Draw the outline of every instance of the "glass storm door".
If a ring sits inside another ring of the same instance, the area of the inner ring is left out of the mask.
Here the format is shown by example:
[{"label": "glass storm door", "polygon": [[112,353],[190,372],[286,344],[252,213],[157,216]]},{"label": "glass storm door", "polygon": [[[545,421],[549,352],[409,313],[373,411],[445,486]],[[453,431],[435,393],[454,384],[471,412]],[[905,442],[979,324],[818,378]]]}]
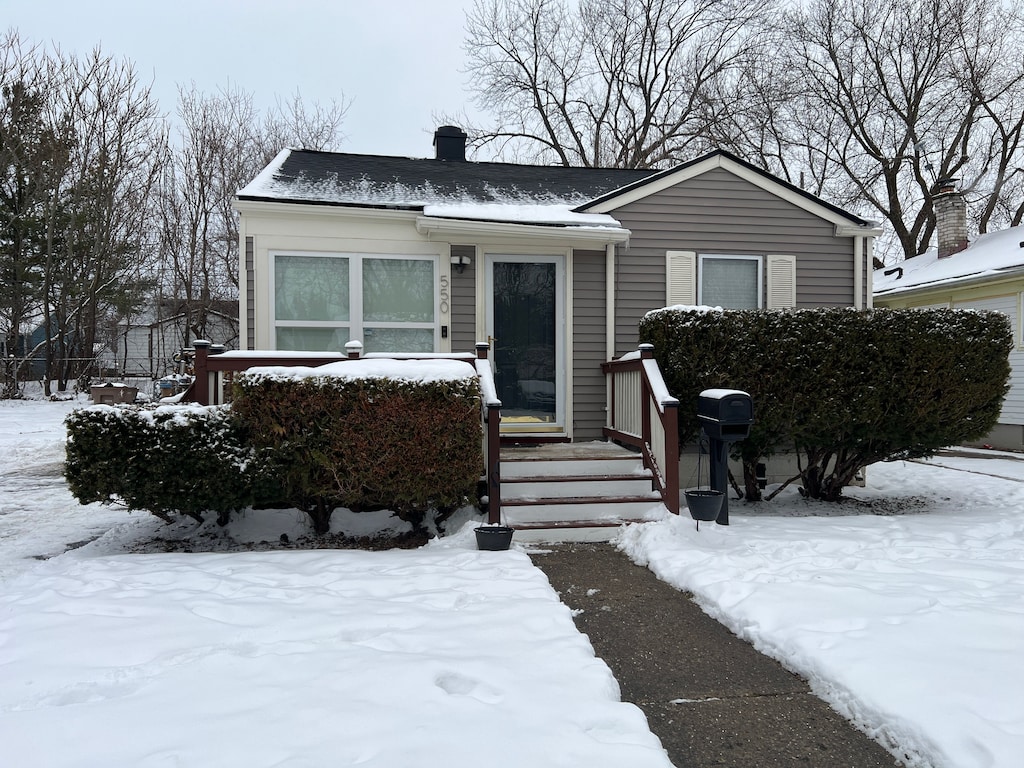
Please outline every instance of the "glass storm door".
[{"label": "glass storm door", "polygon": [[564,357],[563,256],[489,256],[487,261],[488,301],[488,331],[498,396],[502,403],[501,427],[504,432],[559,432],[564,430]]}]

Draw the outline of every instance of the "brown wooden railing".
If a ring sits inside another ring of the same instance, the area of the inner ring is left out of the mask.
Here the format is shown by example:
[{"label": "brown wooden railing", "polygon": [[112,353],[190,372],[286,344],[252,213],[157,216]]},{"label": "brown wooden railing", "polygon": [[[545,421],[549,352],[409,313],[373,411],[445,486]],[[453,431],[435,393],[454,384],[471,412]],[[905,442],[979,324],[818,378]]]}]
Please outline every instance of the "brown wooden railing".
[{"label": "brown wooden railing", "polygon": [[482,399],[481,415],[484,438],[485,475],[488,499],[488,523],[493,524],[501,522],[500,415],[501,402],[498,398],[492,369],[488,357],[489,344],[485,342],[476,343],[477,359],[475,363],[480,383]]},{"label": "brown wooden railing", "polygon": [[652,471],[654,488],[661,493],[665,505],[671,513],[679,514],[680,504],[678,413],[679,401],[670,395],[653,354],[653,345],[641,344],[638,351],[601,365],[608,382],[608,424],[604,429],[605,437],[639,449],[643,457],[644,465]]},{"label": "brown wooden railing", "polygon": [[[316,367],[330,363],[362,358],[362,343],[350,341],[346,346],[346,354],[305,352],[263,351],[224,351],[211,346],[210,342],[197,340],[193,344],[195,380],[182,397],[183,401],[209,405],[223,404],[230,401],[231,383],[235,374],[253,367],[272,366],[297,366]],[[500,401],[497,397],[493,374],[488,359],[489,343],[477,343],[475,353],[384,354],[371,352],[364,358],[383,359],[448,359],[465,361],[474,365],[481,387],[481,417],[484,470],[488,499],[488,523],[500,522],[501,506],[500,467]]]}]

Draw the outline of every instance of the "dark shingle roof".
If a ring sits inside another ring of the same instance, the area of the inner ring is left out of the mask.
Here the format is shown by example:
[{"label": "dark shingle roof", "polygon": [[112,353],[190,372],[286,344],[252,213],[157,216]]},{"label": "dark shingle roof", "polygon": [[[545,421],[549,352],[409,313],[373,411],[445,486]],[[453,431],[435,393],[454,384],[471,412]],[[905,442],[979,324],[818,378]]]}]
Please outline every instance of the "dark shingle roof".
[{"label": "dark shingle roof", "polygon": [[242,200],[264,200],[346,205],[416,207],[438,203],[541,203],[578,205],[655,175],[656,171],[525,165],[463,161],[449,161],[299,150],[287,150],[237,196]]}]

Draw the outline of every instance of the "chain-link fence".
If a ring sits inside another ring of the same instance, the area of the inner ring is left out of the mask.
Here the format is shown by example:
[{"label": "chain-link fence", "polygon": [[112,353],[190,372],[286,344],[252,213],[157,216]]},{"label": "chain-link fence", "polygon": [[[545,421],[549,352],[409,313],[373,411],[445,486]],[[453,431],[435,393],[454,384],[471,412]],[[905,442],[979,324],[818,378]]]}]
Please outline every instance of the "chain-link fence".
[{"label": "chain-link fence", "polygon": [[0,400],[46,393],[89,394],[93,385],[117,383],[136,388],[143,397],[167,397],[181,392],[191,380],[186,361],[176,354],[171,360],[155,361],[149,358],[123,358],[115,362],[98,358],[67,358],[51,365],[49,390],[45,387],[47,374],[45,361],[41,358],[8,356],[0,364]]}]

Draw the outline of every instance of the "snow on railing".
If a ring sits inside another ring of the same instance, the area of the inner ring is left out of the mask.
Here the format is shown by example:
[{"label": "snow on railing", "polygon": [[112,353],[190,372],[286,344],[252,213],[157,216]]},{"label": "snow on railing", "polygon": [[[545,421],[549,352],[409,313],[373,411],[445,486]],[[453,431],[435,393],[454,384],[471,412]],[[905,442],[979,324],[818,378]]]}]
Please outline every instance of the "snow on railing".
[{"label": "snow on railing", "polygon": [[608,383],[608,423],[604,430],[606,437],[640,449],[645,466],[652,471],[655,489],[659,491],[667,508],[674,513],[679,513],[679,467],[678,400],[670,395],[659,368],[653,357],[653,345],[641,344],[637,353],[630,353],[617,360],[601,364]]},{"label": "snow on railing", "polygon": [[485,476],[488,514],[488,524],[497,524],[501,522],[500,448],[500,414],[501,402],[498,398],[492,368],[488,359],[489,343],[479,341],[476,345],[477,357],[475,365],[479,377],[482,399],[481,415],[484,437]]}]

